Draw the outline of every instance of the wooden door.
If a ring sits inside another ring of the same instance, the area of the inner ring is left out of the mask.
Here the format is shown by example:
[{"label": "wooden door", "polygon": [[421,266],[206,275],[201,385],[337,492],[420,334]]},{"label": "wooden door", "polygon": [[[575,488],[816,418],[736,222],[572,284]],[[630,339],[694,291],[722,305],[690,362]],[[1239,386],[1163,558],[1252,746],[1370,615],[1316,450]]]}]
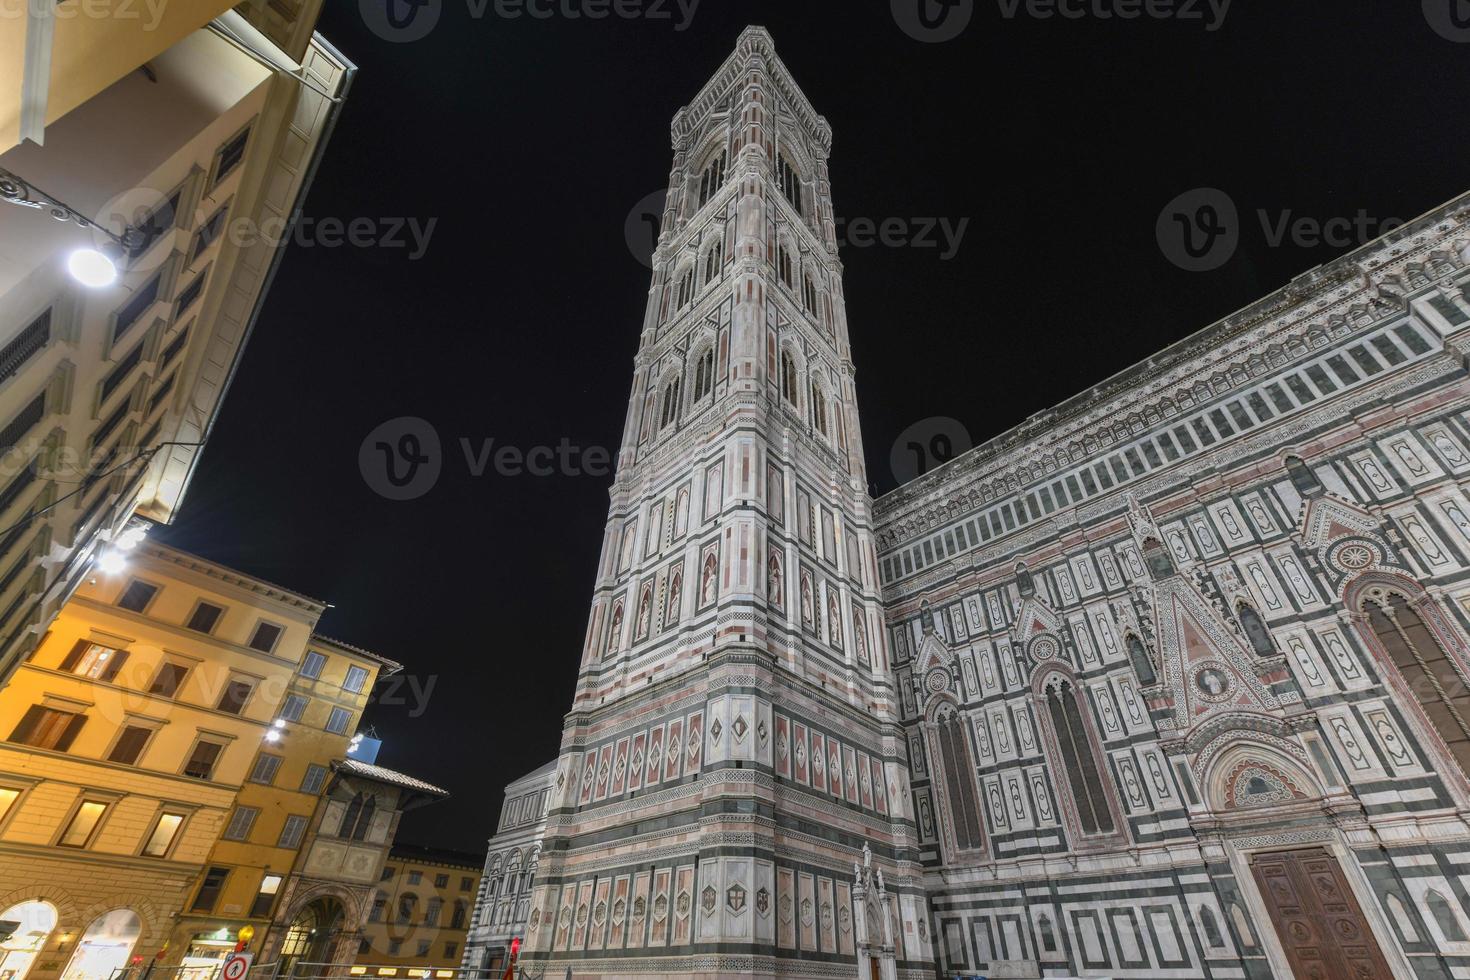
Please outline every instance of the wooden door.
[{"label": "wooden door", "polygon": [[1258,854],[1251,859],[1252,871],[1291,967],[1296,980],[1392,980],[1384,957],[1336,859],[1322,848]]}]

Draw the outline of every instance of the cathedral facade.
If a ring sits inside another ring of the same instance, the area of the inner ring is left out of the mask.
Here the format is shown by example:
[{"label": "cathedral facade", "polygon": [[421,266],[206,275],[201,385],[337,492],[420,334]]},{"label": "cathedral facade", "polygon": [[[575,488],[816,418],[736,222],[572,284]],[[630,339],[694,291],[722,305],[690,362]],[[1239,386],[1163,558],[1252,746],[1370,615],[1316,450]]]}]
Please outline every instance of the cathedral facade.
[{"label": "cathedral facade", "polygon": [[1470,496],[1470,421],[1465,350],[1470,347],[1470,230],[1460,201],[1371,244],[875,502],[867,492],[827,163],[832,134],[777,57],[768,33],[755,28],[673,124],[674,164],[576,691],[552,784],[521,962],[523,976],[776,976],[894,980],[938,975],[1229,978],[1449,977],[1470,975],[1470,692]]}]

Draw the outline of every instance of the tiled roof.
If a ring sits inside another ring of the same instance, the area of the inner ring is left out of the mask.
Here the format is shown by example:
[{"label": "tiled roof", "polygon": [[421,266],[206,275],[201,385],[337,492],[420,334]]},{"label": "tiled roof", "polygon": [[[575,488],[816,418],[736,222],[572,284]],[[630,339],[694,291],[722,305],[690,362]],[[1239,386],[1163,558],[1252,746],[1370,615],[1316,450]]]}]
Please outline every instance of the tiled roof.
[{"label": "tiled roof", "polygon": [[314,632],[311,637],[313,641],[324,642],[353,653],[358,654],[381,663],[387,669],[387,673],[395,673],[403,669],[403,665],[366,649],[326,635]]},{"label": "tiled roof", "polygon": [[337,768],[350,774],[377,781],[444,797],[449,797],[448,791],[429,783],[393,770],[355,760],[347,759],[336,763]]}]

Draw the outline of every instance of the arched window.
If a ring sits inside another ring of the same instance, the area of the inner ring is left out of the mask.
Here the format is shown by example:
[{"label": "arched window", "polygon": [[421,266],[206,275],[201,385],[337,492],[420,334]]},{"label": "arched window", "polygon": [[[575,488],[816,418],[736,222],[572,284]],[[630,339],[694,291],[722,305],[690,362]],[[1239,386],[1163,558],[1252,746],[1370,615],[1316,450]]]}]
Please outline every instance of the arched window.
[{"label": "arched window", "polygon": [[723,261],[723,241],[717,239],[706,255],[704,277],[704,282],[709,283],[716,279],[722,267]]},{"label": "arched window", "polygon": [[984,847],[981,817],[975,780],[975,769],[965,724],[959,713],[951,711],[946,717],[941,716],[934,723],[934,734],[941,758],[947,807],[956,847],[960,850],[978,850]]},{"label": "arched window", "polygon": [[1223,937],[1214,913],[1208,906],[1199,906],[1199,920],[1205,936],[1206,944],[1211,948],[1222,948],[1224,944]]},{"label": "arched window", "polygon": [[694,292],[695,271],[693,265],[684,271],[678,281],[675,309],[680,311],[691,302]]},{"label": "arched window", "polygon": [[1157,679],[1152,661],[1141,641],[1135,634],[1129,633],[1126,644],[1129,658],[1141,684],[1146,687],[1155,684]]},{"label": "arched window", "polygon": [[1051,918],[1044,911],[1038,918],[1038,930],[1039,938],[1042,948],[1045,952],[1057,952],[1057,939]]},{"label": "arched window", "polygon": [[71,958],[62,976],[62,980],[106,980],[121,973],[127,967],[130,954],[141,933],[141,918],[129,908],[118,908],[103,914],[93,920],[75,947]]},{"label": "arched window", "polygon": [[776,248],[777,268],[778,274],[782,283],[789,287],[793,286],[793,264],[791,254],[784,242],[778,240]]},{"label": "arched window", "polygon": [[827,418],[827,408],[826,399],[819,383],[813,381],[811,385],[811,399],[812,421],[815,428],[824,436],[828,435]]},{"label": "arched window", "polygon": [[341,823],[338,836],[343,839],[364,840],[371,824],[376,807],[376,796],[358,792],[350,801]]},{"label": "arched window", "polygon": [[696,364],[694,391],[693,398],[696,403],[711,393],[713,384],[714,352],[713,347],[709,347],[699,358]]},{"label": "arched window", "polygon": [[1293,455],[1285,458],[1285,464],[1289,478],[1297,492],[1304,497],[1314,497],[1324,492],[1324,488],[1314,471],[1309,467],[1301,457]]},{"label": "arched window", "polygon": [[798,391],[797,372],[794,357],[789,351],[783,350],[781,356],[781,388],[782,394],[786,401],[795,407],[797,403],[797,395]]},{"label": "arched window", "polygon": [[1365,597],[1362,606],[1372,632],[1418,702],[1423,706],[1425,716],[1462,770],[1470,775],[1470,695],[1453,662],[1415,609],[1403,596],[1396,593],[1381,593]]},{"label": "arched window", "polygon": [[1043,689],[1050,721],[1063,757],[1059,768],[1065,773],[1081,829],[1084,834],[1111,833],[1114,829],[1114,823],[1103,784],[1102,765],[1095,755],[1083,715],[1080,697],[1069,680],[1056,676]]},{"label": "arched window", "polygon": [[665,428],[677,420],[679,409],[679,400],[680,382],[678,378],[674,378],[665,385],[660,420],[660,429]]},{"label": "arched window", "polygon": [[700,177],[698,196],[698,207],[703,207],[724,183],[725,179],[727,163],[727,153],[722,150],[713,157],[706,166]]},{"label": "arched window", "polygon": [[0,974],[11,980],[24,980],[33,963],[43,951],[58,923],[57,909],[46,901],[32,900],[13,905],[0,914],[0,921],[19,922],[19,927],[0,946]]},{"label": "arched window", "polygon": [[1426,903],[1445,940],[1452,942],[1466,942],[1467,937],[1458,917],[1445,897],[1438,890],[1430,890],[1426,895]]},{"label": "arched window", "polygon": [[1257,656],[1264,657],[1274,656],[1276,652],[1268,631],[1264,623],[1255,610],[1242,602],[1237,608],[1237,617],[1252,649]]},{"label": "arched window", "polygon": [[805,308],[809,313],[817,313],[817,293],[816,288],[810,276],[803,277],[803,299]]},{"label": "arched window", "polygon": [[796,171],[787,160],[784,154],[778,154],[777,161],[777,181],[783,194],[791,204],[798,212],[802,212],[802,189],[800,177]]}]

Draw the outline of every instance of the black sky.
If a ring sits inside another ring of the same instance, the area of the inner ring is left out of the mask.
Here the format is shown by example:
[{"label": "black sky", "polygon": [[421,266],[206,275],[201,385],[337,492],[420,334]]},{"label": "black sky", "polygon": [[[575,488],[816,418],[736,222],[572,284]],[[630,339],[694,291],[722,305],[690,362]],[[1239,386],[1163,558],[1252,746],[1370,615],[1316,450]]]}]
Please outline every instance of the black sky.
[{"label": "black sky", "polygon": [[[1004,18],[999,0],[977,0],[969,29],[947,44],[911,40],[883,0],[703,0],[684,32],[668,20],[509,19],[446,0],[436,29],[416,43],[390,44],[366,29],[357,0],[328,0],[319,29],[362,69],[304,209],[309,218],[437,219],[425,255],[411,262],[405,248],[292,247],[284,260],[179,520],[156,537],[334,603],[322,630],[404,662],[418,687],[433,683],[426,705],[376,705],[367,716],[387,742],[380,761],[451,788],[455,799],[407,818],[401,839],[477,848],[492,831],[503,784],[555,755],[570,698],[607,505],[608,477],[471,477],[457,443],[461,437],[526,448],[560,442],[617,449],[649,279],[624,242],[629,209],[668,180],[670,119],[720,65],[747,23],[769,27],[783,59],[836,134],[830,167],[839,217],[970,219],[957,255],[943,262],[936,248],[846,247],[842,254],[869,469],[879,491],[893,486],[888,454],[898,432],[931,416],[957,417],[980,442],[1252,301],[1344,249],[1269,245],[1257,216],[1411,218],[1470,187],[1470,129],[1462,119],[1470,45],[1442,38],[1416,0],[1238,0],[1216,32],[1195,21]],[[358,470],[358,447],[375,425],[398,416],[421,416],[437,428],[446,452],[438,486],[415,502],[387,502],[369,489]],[[1168,263],[1155,238],[1155,219],[1173,197],[1198,186],[1226,190],[1242,214],[1241,249],[1218,271],[1188,274]]]}]

